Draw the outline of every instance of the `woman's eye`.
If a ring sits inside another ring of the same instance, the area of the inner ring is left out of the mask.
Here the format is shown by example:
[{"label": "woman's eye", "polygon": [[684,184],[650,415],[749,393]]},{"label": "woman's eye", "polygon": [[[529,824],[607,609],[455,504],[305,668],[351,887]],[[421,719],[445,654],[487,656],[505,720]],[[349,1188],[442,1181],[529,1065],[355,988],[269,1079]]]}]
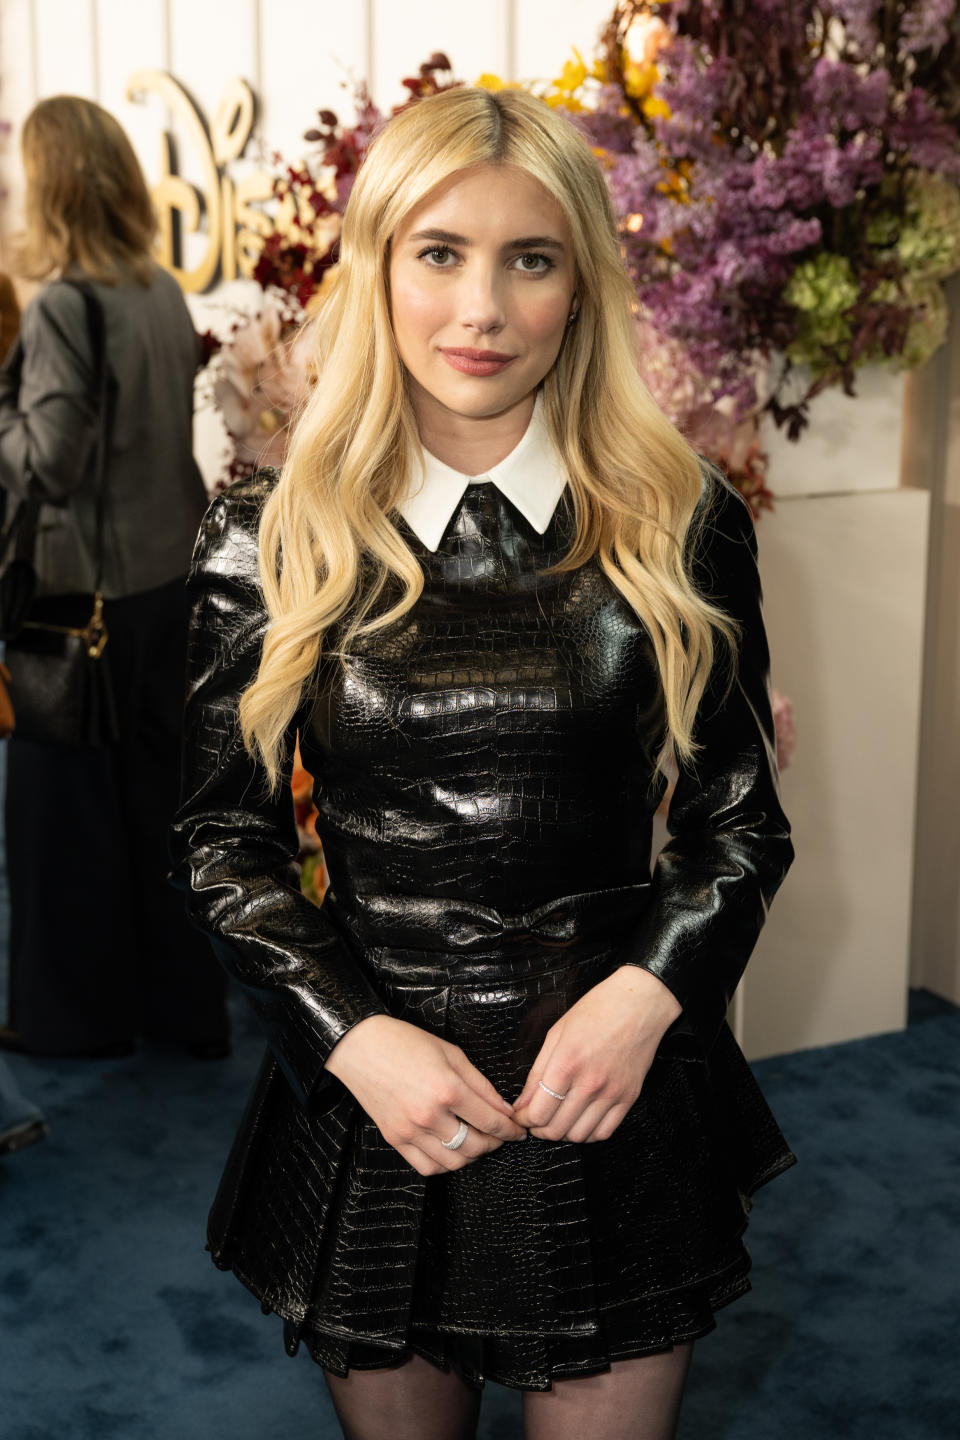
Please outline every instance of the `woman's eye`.
[{"label": "woman's eye", "polygon": [[453,252],[448,246],[442,245],[427,247],[419,253],[417,258],[423,260],[429,260],[430,265],[441,268],[448,268],[447,262],[453,258]]},{"label": "woman's eye", "polygon": [[537,252],[527,252],[517,257],[516,265],[524,273],[533,274],[543,274],[554,268],[554,261],[547,256]]}]

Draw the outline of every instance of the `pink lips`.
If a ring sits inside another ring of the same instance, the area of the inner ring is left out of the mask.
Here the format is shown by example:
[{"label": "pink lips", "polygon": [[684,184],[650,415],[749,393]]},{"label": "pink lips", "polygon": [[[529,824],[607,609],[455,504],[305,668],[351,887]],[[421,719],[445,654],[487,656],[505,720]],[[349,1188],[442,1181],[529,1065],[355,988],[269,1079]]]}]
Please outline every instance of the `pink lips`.
[{"label": "pink lips", "polygon": [[479,377],[489,376],[499,373],[517,357],[512,355],[492,351],[467,348],[441,348],[440,352],[451,367],[463,373]]}]

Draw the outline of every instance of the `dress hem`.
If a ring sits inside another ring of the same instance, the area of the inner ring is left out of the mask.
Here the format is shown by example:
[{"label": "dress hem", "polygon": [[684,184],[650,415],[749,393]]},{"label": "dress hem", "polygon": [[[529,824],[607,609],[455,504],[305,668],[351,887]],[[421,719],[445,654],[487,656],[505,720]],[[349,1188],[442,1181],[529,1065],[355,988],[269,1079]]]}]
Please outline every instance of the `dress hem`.
[{"label": "dress hem", "polygon": [[[716,1313],[753,1289],[749,1278],[750,1258],[745,1248],[736,1262],[690,1284],[656,1292],[598,1311],[599,1319],[662,1297],[717,1287],[702,1299],[710,1317],[649,1341],[606,1342],[609,1353],[604,1358],[586,1359],[580,1364],[562,1364],[541,1378],[524,1380],[493,1367],[480,1373],[471,1371],[417,1339],[417,1332],[443,1340],[472,1342],[521,1340],[556,1341],[591,1339],[603,1336],[603,1324],[546,1332],[508,1328],[491,1337],[489,1331],[449,1325],[425,1326],[412,1325],[404,1337],[362,1334],[332,1325],[324,1326],[307,1322],[304,1316],[296,1317],[281,1300],[270,1298],[236,1265],[213,1253],[214,1264],[222,1270],[231,1272],[258,1301],[264,1314],[275,1314],[284,1324],[285,1352],[293,1358],[303,1342],[313,1361],[343,1379],[351,1370],[366,1371],[396,1367],[413,1353],[446,1372],[452,1371],[473,1388],[481,1389],[487,1380],[515,1390],[539,1393],[551,1390],[553,1381],[606,1373],[614,1363],[664,1352],[705,1337],[716,1328]],[[343,1367],[315,1353],[321,1346],[310,1344],[313,1336],[356,1347],[366,1347],[386,1353],[366,1359],[351,1356]]]}]

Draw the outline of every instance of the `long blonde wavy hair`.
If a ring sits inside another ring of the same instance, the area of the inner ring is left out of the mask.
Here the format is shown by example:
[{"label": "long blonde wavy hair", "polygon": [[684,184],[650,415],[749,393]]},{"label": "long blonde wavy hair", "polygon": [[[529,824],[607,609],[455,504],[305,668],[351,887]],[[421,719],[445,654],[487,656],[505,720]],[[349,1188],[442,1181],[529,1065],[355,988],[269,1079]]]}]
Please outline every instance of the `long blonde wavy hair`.
[{"label": "long blonde wavy hair", "polygon": [[423,589],[423,570],[390,517],[408,479],[408,454],[423,453],[392,330],[387,279],[391,236],[438,184],[457,172],[485,164],[515,166],[537,179],[562,208],[573,236],[580,309],[542,386],[546,423],[567,471],[575,522],[573,543],[555,570],[574,570],[593,557],[645,625],[655,650],[664,697],[668,733],[661,760],[673,749],[681,762],[694,757],[693,723],[720,640],[733,654],[735,625],[697,592],[689,569],[689,534],[705,485],[698,456],[659,410],[639,376],[636,358],[636,297],[621,260],[615,220],[602,174],[586,142],[567,120],[524,91],[459,88],[424,100],[395,116],[375,139],[359,173],[344,216],[337,281],[313,323],[318,381],[296,425],[281,475],[262,512],[259,544],[260,570],[269,623],[257,677],[241,698],[240,721],[246,746],[261,757],[272,785],[279,784],[284,736],[317,666],[330,628],[343,620],[336,651],[345,659],[355,638],[393,624],[411,609]]},{"label": "long blonde wavy hair", "polygon": [[149,191],[131,142],[116,117],[95,102],[79,96],[57,95],[38,102],[23,124],[21,145],[26,181],[26,228],[16,245],[15,262],[19,274],[44,281],[76,264],[90,277],[109,285],[134,279],[147,286],[157,270],[150,251],[156,230],[156,219]]}]

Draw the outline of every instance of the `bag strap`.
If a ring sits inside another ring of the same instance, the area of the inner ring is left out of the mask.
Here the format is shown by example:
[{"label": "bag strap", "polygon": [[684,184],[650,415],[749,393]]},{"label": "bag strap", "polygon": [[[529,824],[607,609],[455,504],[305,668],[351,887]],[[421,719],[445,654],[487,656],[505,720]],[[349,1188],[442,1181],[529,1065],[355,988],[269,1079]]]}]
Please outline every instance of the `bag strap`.
[{"label": "bag strap", "polygon": [[102,306],[91,283],[87,280],[63,277],[65,282],[80,292],[85,302],[88,328],[94,358],[95,392],[97,411],[97,434],[94,461],[94,481],[96,497],[95,544],[95,574],[94,591],[97,596],[101,592],[104,563],[104,538],[107,501],[106,476],[106,464],[112,420],[112,398],[106,347],[106,324]]},{"label": "bag strap", "polygon": [[9,549],[11,558],[32,564],[41,499],[34,493],[30,493],[18,506],[10,522],[0,533],[0,563],[4,560]]}]

